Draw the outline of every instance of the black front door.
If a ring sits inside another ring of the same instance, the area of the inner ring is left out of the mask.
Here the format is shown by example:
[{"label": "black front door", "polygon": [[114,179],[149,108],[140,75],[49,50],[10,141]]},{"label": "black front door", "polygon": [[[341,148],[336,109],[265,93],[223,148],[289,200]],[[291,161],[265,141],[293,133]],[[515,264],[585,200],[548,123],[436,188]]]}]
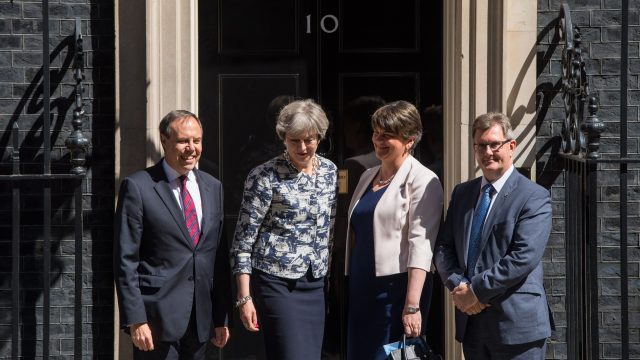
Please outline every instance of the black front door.
[{"label": "black front door", "polygon": [[[294,98],[313,98],[326,110],[331,122],[330,133],[319,150],[344,170],[346,158],[366,153],[371,150],[368,120],[371,110],[383,103],[402,99],[416,104],[419,109],[442,104],[442,1],[401,0],[394,2],[378,0],[261,0],[208,0],[199,2],[199,53],[200,116],[204,124],[205,138],[201,169],[211,172],[223,182],[225,193],[225,224],[227,239],[232,239],[241,199],[244,178],[252,168],[283,151],[284,147],[275,134],[275,119],[279,108]],[[344,319],[345,287],[343,279],[346,209],[356,177],[343,171],[344,182],[341,187],[330,288],[324,350],[327,359],[338,359],[344,351],[345,331]],[[439,172],[442,149],[442,120],[440,108],[432,107],[424,115],[425,135],[416,156]],[[261,336],[245,332],[235,313],[236,319],[231,341],[221,355],[226,359],[264,359]],[[437,309],[427,325],[433,334],[441,334],[441,293],[435,293],[432,309]],[[432,346],[439,348],[442,339],[438,336],[431,338]]]}]

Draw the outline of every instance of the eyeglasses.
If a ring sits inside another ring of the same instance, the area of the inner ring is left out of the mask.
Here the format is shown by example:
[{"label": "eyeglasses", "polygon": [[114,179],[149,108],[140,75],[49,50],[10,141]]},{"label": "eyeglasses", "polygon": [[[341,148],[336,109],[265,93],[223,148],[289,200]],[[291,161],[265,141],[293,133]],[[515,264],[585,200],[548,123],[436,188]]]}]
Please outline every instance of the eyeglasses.
[{"label": "eyeglasses", "polygon": [[488,147],[492,152],[496,152],[500,150],[503,146],[504,145],[512,141],[511,139],[507,139],[507,140],[497,142],[487,143],[475,143],[473,144],[474,148],[475,151],[480,152],[485,152]]}]

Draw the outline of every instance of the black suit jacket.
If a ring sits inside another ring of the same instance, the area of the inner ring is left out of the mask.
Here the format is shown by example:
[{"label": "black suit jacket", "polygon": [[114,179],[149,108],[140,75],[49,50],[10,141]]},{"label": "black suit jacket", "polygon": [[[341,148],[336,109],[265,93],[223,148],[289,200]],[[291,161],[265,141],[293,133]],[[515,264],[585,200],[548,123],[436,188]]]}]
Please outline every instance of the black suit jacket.
[{"label": "black suit jacket", "polygon": [[209,340],[214,327],[226,326],[231,309],[231,286],[226,241],[221,241],[223,218],[223,194],[221,182],[202,171],[194,170],[202,199],[202,233],[197,246],[193,245],[186,228],[183,214],[170,188],[161,161],[152,167],[137,172],[124,179],[120,187],[115,224],[114,269],[119,305],[121,325],[127,327],[132,324],[146,322],[150,325],[154,340],[177,341],[185,334],[193,306],[195,306],[198,339],[202,342]]}]

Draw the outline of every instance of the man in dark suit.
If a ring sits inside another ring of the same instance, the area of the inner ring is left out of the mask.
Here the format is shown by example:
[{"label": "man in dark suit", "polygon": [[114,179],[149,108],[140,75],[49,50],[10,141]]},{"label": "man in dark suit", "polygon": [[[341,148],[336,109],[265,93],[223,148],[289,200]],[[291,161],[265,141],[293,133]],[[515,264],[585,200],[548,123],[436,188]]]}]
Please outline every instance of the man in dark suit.
[{"label": "man in dark suit", "polygon": [[223,194],[220,181],[195,168],[202,151],[202,126],[196,115],[183,110],[169,112],[162,120],[159,127],[165,158],[155,165],[126,177],[121,184],[116,214],[114,268],[119,305],[121,324],[132,336],[135,359],[204,359],[206,343],[209,339],[218,347],[223,347],[229,338],[228,321],[231,305],[230,277],[227,246],[221,238],[223,219]]},{"label": "man in dark suit", "polygon": [[513,166],[516,143],[508,117],[498,113],[488,113],[475,118],[472,129],[476,162],[482,171],[483,176],[456,186],[452,194],[445,222],[439,233],[435,255],[435,264],[442,279],[451,292],[456,308],[456,339],[462,343],[466,359],[544,359],[547,337],[551,336],[551,320],[543,284],[543,271],[541,261],[551,229],[551,205],[548,191],[524,177]]}]

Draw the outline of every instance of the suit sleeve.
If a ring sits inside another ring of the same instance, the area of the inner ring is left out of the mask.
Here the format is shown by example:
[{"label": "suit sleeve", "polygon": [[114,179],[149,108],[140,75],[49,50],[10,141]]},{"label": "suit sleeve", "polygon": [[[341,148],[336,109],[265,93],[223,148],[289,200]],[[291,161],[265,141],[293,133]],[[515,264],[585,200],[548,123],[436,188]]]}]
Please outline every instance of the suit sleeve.
[{"label": "suit sleeve", "polygon": [[424,177],[411,183],[408,217],[408,232],[409,254],[407,265],[409,267],[422,269],[428,272],[431,267],[433,256],[434,245],[438,232],[442,212],[443,198],[443,193],[441,184],[436,176],[432,176],[425,181]]},{"label": "suit sleeve", "polygon": [[124,328],[134,324],[146,322],[147,318],[142,296],[140,291],[137,270],[139,262],[139,252],[142,240],[143,228],[143,206],[140,191],[137,185],[133,180],[126,178],[121,184],[116,212],[115,221],[114,262],[114,275],[119,304],[121,326]]},{"label": "suit sleeve", "polygon": [[552,218],[552,212],[550,199],[547,191],[541,190],[534,192],[524,205],[515,223],[508,252],[490,268],[474,276],[471,280],[473,290],[479,300],[483,303],[489,303],[494,299],[505,293],[509,289],[522,281],[539,265],[550,234]]},{"label": "suit sleeve", "polygon": [[228,244],[227,238],[225,235],[224,221],[223,190],[221,184],[218,183],[220,198],[219,204],[220,224],[220,232],[218,240],[219,245],[216,254],[214,273],[214,288],[215,294],[212,294],[213,298],[213,321],[214,327],[231,326],[232,312],[231,278],[230,271]]},{"label": "suit sleeve", "polygon": [[464,279],[464,268],[459,264],[456,249],[456,242],[454,238],[454,230],[456,226],[465,226],[459,222],[463,219],[455,219],[455,213],[456,201],[459,187],[457,185],[453,190],[444,224],[440,229],[436,243],[436,247],[434,257],[435,266],[442,281],[449,290],[453,290]]}]

